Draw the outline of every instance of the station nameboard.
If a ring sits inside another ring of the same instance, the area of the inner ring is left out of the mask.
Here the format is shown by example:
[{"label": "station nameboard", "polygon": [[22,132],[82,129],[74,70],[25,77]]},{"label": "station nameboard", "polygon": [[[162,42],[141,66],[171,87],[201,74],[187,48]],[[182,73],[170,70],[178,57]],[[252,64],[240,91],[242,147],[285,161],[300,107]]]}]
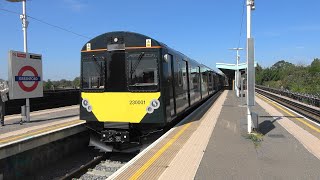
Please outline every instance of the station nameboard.
[{"label": "station nameboard", "polygon": [[8,72],[9,72],[8,76],[9,84],[9,95],[10,99],[22,99],[39,97],[43,97],[42,69],[42,55],[40,54],[27,53],[15,51],[10,50],[9,53],[9,63],[8,61],[9,68]]}]

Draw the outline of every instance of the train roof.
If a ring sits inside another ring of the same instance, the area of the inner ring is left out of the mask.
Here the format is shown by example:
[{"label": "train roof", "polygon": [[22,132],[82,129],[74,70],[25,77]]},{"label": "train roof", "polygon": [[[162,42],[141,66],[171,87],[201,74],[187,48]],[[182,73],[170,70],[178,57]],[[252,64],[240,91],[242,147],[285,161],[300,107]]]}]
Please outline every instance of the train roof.
[{"label": "train roof", "polygon": [[[120,44],[125,42],[125,46],[128,47],[146,47],[146,39],[150,39],[151,41],[151,46],[153,47],[157,47],[162,46],[160,47],[166,46],[165,44],[161,43],[156,40],[152,38],[138,33],[122,31],[117,31],[113,32],[110,32],[102,34],[88,41],[83,47],[81,51],[86,51],[87,47],[88,42],[89,43],[91,44],[91,48],[92,50],[101,49],[106,49],[108,44],[116,44],[116,43]],[[115,39],[116,37],[117,41],[115,43]]]},{"label": "train roof", "polygon": [[145,48],[146,46],[146,40],[149,39],[151,40],[151,48],[164,48],[168,50],[170,52],[172,52],[181,56],[186,60],[196,63],[203,67],[204,67],[209,70],[218,73],[211,68],[210,68],[192,59],[180,52],[171,48],[165,44],[145,35],[133,32],[123,31],[113,31],[115,32],[111,32],[105,33],[95,37],[87,42],[82,48],[81,52],[86,52],[87,50],[87,44],[90,43],[90,49],[94,51],[95,50],[106,50],[108,44],[120,44],[125,42],[125,47],[128,48]]}]

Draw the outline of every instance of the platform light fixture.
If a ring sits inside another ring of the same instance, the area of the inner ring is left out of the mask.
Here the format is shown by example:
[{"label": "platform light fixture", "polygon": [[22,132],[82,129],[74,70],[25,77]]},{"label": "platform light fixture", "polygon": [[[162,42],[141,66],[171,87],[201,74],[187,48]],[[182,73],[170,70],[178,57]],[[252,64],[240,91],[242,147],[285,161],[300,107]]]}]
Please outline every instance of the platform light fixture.
[{"label": "platform light fixture", "polygon": [[248,124],[247,128],[249,135],[252,131],[252,107],[254,106],[255,102],[255,88],[254,90],[255,82],[255,78],[254,59],[254,40],[251,36],[251,11],[256,9],[255,8],[254,0],[246,0],[247,10],[247,124]]},{"label": "platform light fixture", "polygon": [[243,50],[243,48],[231,48],[228,50],[236,50],[237,54],[236,61],[236,65],[235,80],[235,84],[237,97],[240,97],[239,90],[239,84],[240,86],[239,79],[239,61],[240,59],[239,50]]}]

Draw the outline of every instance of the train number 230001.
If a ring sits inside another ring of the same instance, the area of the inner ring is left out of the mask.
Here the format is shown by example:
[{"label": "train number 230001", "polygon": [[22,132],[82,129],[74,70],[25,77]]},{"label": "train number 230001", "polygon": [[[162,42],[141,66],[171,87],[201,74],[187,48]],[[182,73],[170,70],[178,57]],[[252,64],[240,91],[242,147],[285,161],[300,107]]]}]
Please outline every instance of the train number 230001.
[{"label": "train number 230001", "polygon": [[145,100],[129,100],[129,104],[132,105],[144,105],[145,104]]}]

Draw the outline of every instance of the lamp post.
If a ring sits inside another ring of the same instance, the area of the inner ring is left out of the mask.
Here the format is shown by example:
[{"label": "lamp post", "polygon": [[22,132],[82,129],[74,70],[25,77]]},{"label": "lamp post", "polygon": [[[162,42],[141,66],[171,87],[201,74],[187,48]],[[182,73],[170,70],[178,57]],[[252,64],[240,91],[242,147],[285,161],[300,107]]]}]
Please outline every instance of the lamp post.
[{"label": "lamp post", "polygon": [[239,51],[239,50],[243,50],[243,48],[232,48],[228,50],[236,50],[237,54],[236,61],[236,65],[235,80],[235,84],[237,97],[239,97],[239,66],[238,68],[240,58]]},{"label": "lamp post", "polygon": [[[23,37],[24,45],[24,52],[26,53],[28,52],[27,43],[27,29],[29,22],[27,21],[26,8],[26,0],[6,0],[9,2],[22,2],[22,15],[20,15],[20,18],[22,22]],[[25,111],[26,113],[25,117],[27,121],[30,121],[30,102],[28,97],[26,100],[26,102]]]},{"label": "lamp post", "polygon": [[251,37],[251,11],[255,9],[254,0],[246,0],[247,10],[247,122],[248,126],[247,129],[248,133],[252,133],[252,116],[251,107],[255,105],[254,99],[255,93],[254,86],[255,82],[254,57],[254,42],[252,38]]}]

